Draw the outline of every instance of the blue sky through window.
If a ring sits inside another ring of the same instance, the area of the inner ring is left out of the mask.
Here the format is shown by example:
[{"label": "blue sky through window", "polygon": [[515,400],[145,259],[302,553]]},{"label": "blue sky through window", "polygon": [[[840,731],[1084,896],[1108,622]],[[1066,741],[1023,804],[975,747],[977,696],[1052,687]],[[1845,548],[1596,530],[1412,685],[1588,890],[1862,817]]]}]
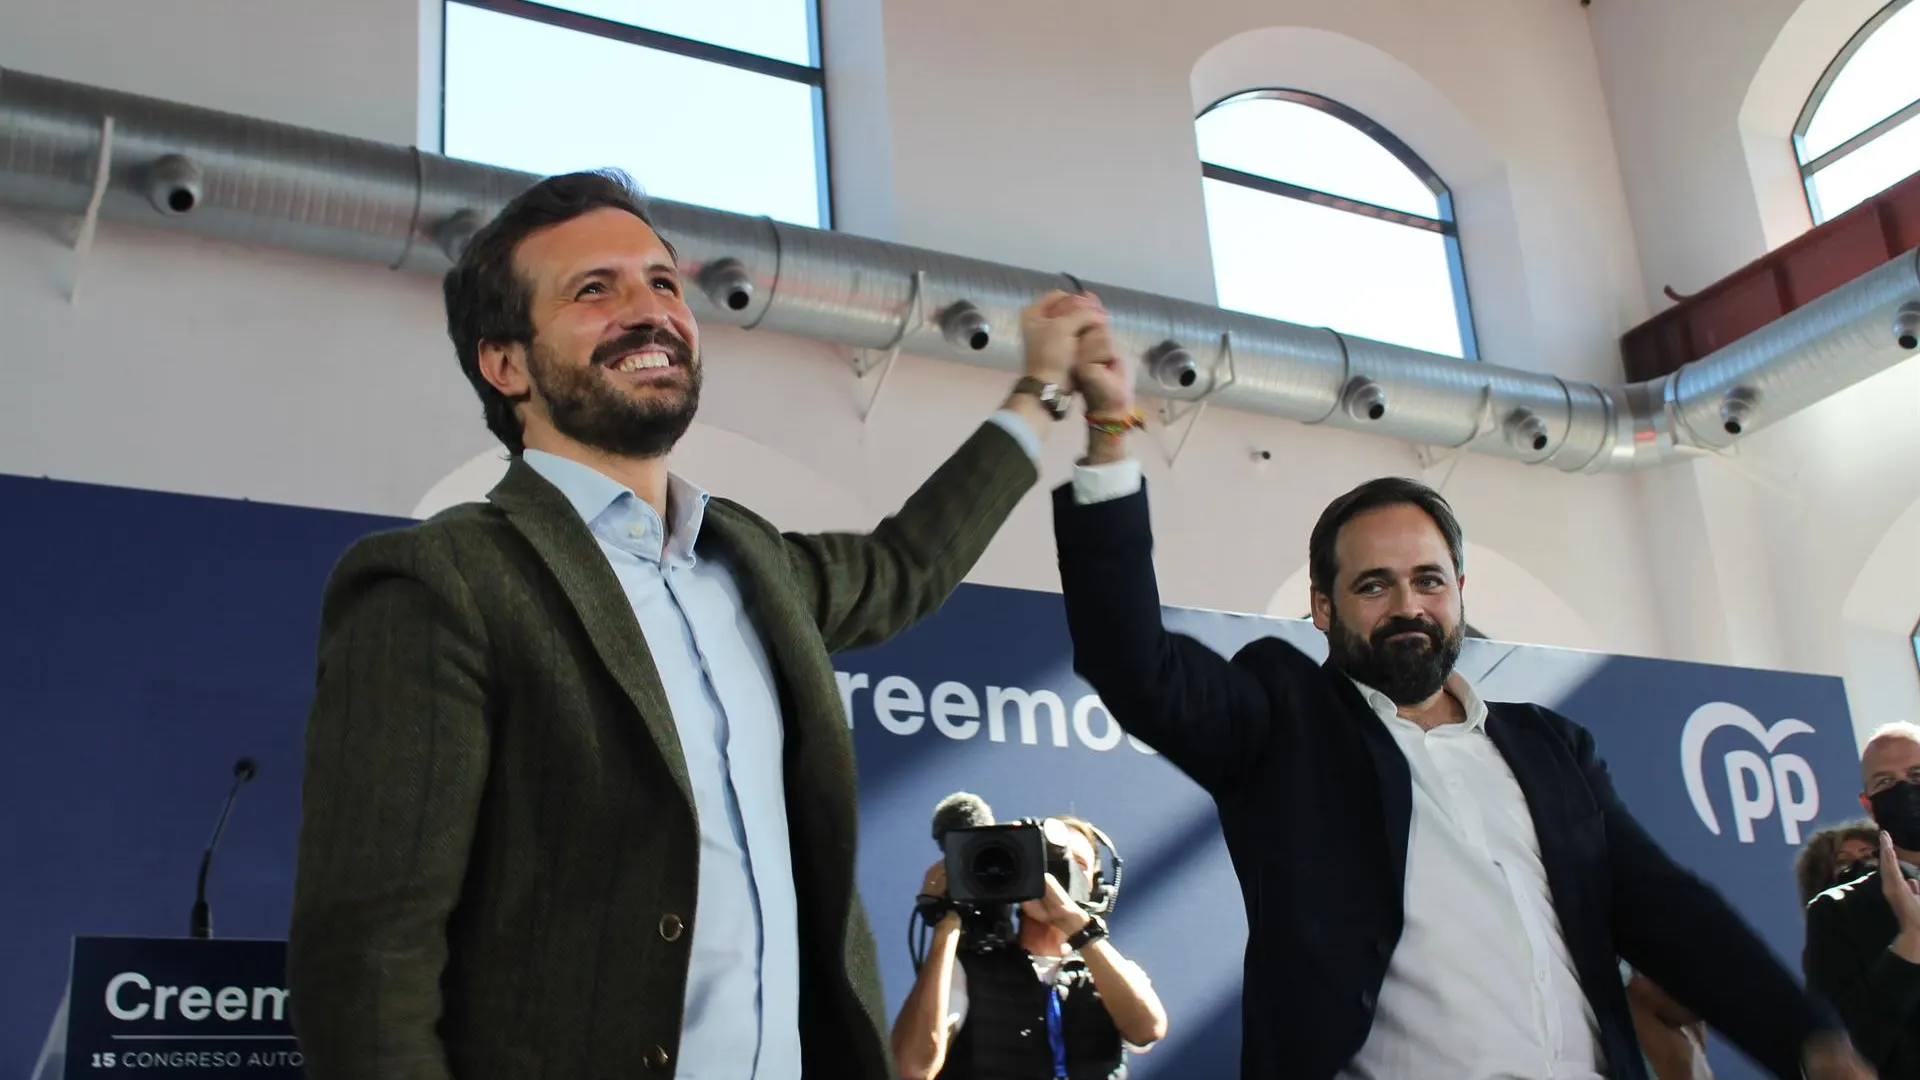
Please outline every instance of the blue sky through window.
[{"label": "blue sky through window", "polygon": [[[1820,98],[1799,139],[1799,159],[1805,167],[1881,122],[1920,102],[1920,61],[1914,60],[1920,47],[1920,3],[1906,3],[1891,15],[1852,53]],[[1807,175],[1807,186],[1816,221],[1827,221],[1920,170],[1920,118],[1913,116]]]},{"label": "blue sky through window", "polygon": [[1440,217],[1437,196],[1382,145],[1349,123],[1319,109],[1291,101],[1251,98],[1208,111],[1195,123],[1201,161],[1430,218]]},{"label": "blue sky through window", "polygon": [[813,5],[803,0],[695,0],[540,0],[546,5],[803,65],[817,66]]},{"label": "blue sky through window", "polygon": [[[1445,233],[1334,207],[1214,176],[1202,179],[1219,303],[1224,308],[1457,357],[1470,355],[1467,325],[1459,306],[1455,240]],[[1247,95],[1216,106],[1196,120],[1196,138],[1202,163],[1425,218],[1444,221],[1442,201],[1428,181],[1374,136],[1334,112],[1295,100]]]},{"label": "blue sky through window", "polygon": [[1214,180],[1204,180],[1205,195],[1220,306],[1307,326],[1321,326],[1444,355],[1461,356],[1462,345],[1444,236]]},{"label": "blue sky through window", "polygon": [[[803,83],[455,3],[446,4],[443,153],[455,157],[544,175],[608,165],[624,169],[653,197],[822,227],[824,170],[820,155],[818,89]],[[729,32],[734,17],[719,18],[716,5],[645,4],[600,0],[567,8],[630,9],[637,16],[644,8],[686,9],[647,27],[738,48],[750,43],[791,48],[792,27],[778,34],[764,27],[749,34]],[[806,0],[753,0],[745,6],[788,9],[809,17]]]}]

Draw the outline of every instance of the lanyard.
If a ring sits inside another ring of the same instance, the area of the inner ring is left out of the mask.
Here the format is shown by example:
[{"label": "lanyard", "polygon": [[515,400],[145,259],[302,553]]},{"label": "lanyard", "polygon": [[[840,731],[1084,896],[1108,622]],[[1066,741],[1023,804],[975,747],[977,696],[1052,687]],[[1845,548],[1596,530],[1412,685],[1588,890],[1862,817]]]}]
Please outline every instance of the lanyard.
[{"label": "lanyard", "polygon": [[1048,988],[1047,1021],[1048,1025],[1048,1035],[1053,1057],[1054,1069],[1052,1076],[1058,1080],[1067,1077],[1065,1044],[1062,1023],[1060,996],[1056,987],[1049,983]]}]

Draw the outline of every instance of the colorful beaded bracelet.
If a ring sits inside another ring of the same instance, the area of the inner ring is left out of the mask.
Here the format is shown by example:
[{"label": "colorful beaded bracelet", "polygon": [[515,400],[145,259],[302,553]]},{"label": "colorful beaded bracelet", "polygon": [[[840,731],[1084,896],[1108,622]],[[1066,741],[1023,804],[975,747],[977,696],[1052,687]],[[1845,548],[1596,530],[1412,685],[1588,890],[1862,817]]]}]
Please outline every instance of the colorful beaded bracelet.
[{"label": "colorful beaded bracelet", "polygon": [[1134,429],[1145,429],[1146,425],[1144,412],[1136,407],[1128,416],[1118,418],[1088,415],[1086,421],[1090,429],[1109,436],[1121,436]]}]

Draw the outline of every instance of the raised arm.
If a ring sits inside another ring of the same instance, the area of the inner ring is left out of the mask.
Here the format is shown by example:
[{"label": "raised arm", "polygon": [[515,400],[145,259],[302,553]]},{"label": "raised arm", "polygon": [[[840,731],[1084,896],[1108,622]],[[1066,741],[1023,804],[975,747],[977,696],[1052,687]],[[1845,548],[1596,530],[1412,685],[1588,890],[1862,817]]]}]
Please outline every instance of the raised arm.
[{"label": "raised arm", "polygon": [[786,534],[789,564],[809,603],[830,652],[884,641],[935,612],[974,566],[1003,522],[1038,477],[1035,462],[1011,425],[1028,421],[1002,419],[982,425],[897,511],[869,533]]},{"label": "raised arm", "polygon": [[293,1022],[313,1080],[357,1080],[377,1076],[425,1080],[451,1077],[436,1027],[443,1013],[440,983],[448,952],[445,928],[464,877],[490,751],[484,712],[486,652],[477,612],[450,559],[432,551],[430,539],[392,534],[364,541],[348,554],[330,582],[323,608],[317,689],[308,724],[297,872],[287,962]]},{"label": "raised arm", "polygon": [[892,1028],[891,1047],[900,1080],[934,1080],[942,1071],[954,1032],[950,1018],[951,990],[961,932],[960,916],[948,914],[935,928],[927,956]]},{"label": "raised arm", "polygon": [[1083,298],[1053,291],[1037,301],[1022,314],[1024,374],[1001,409],[926,481],[899,511],[869,534],[788,535],[792,567],[816,614],[829,652],[885,640],[935,611],[972,568],[1004,521],[1038,478],[1036,461],[1042,436],[1057,421],[1069,401],[1076,342],[1080,334],[1105,322],[1106,313]]},{"label": "raised arm", "polygon": [[1077,502],[1074,484],[1055,490],[1055,529],[1063,596],[1076,673],[1084,677],[1122,728],[1143,740],[1200,784],[1217,795],[1237,784],[1265,752],[1272,725],[1272,705],[1262,684],[1249,672],[1195,639],[1165,630],[1154,570],[1147,495],[1143,486],[1123,497],[1088,503]]},{"label": "raised arm", "polygon": [[1081,949],[1081,955],[1089,970],[1104,1005],[1124,1041],[1143,1051],[1165,1037],[1168,1029],[1168,1017],[1164,1006],[1143,968],[1120,953],[1107,938],[1102,938]]},{"label": "raised arm", "polygon": [[1234,785],[1265,753],[1273,722],[1273,702],[1254,675],[1197,641],[1165,630],[1153,561],[1153,541],[1147,495],[1138,463],[1128,456],[1127,437],[1138,426],[1129,367],[1115,355],[1104,331],[1084,337],[1073,376],[1088,408],[1088,450],[1071,483],[1054,492],[1055,532],[1062,588],[1076,671],[1091,684],[1120,726],[1147,743],[1216,795]]}]

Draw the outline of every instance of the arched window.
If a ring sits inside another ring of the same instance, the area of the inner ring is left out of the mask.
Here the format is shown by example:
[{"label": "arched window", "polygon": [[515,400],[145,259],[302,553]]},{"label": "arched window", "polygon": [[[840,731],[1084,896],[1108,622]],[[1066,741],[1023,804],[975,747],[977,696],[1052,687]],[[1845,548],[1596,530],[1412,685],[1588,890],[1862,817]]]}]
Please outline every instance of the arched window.
[{"label": "arched window", "polygon": [[446,155],[542,175],[609,166],[626,170],[651,196],[815,227],[830,227],[830,209],[817,9],[814,0],[729,0],[725,3],[684,3],[661,0],[447,0],[444,5],[442,145]]},{"label": "arched window", "polygon": [[1210,106],[1195,120],[1219,302],[1221,307],[1452,356],[1475,359],[1477,355],[1450,194],[1437,175],[1400,140],[1359,113],[1322,96],[1295,90],[1264,89],[1238,93]]},{"label": "arched window", "polygon": [[1838,54],[1817,83],[1796,124],[1794,141],[1814,222],[1825,222],[1920,170],[1920,24],[1920,4],[1894,0],[1867,22]]}]

